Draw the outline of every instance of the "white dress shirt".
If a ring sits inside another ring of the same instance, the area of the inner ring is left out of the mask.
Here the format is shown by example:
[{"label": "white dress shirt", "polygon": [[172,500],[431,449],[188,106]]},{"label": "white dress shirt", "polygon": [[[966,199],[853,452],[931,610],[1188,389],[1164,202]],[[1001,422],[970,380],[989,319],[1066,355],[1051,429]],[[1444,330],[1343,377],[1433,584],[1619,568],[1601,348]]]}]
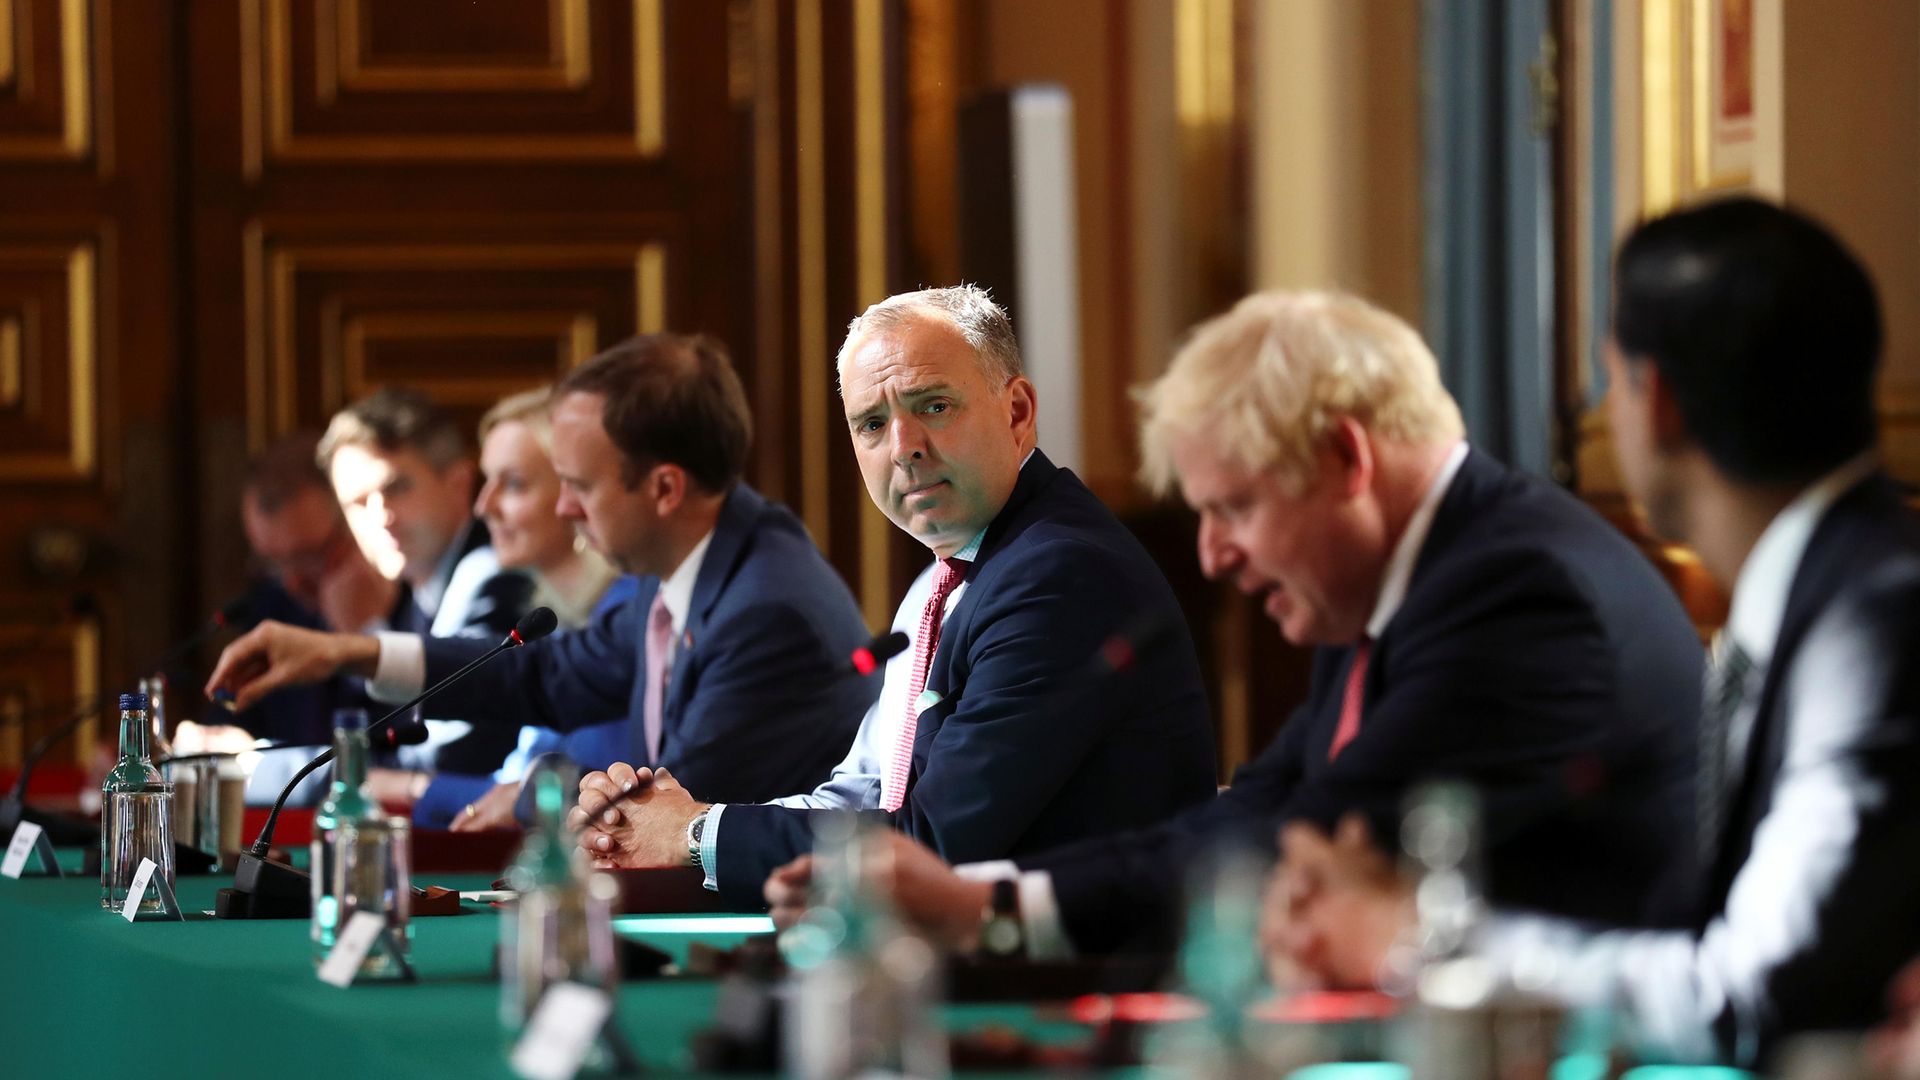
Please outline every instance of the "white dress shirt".
[{"label": "white dress shirt", "polygon": [[[1462,440],[1454,446],[1429,484],[1392,550],[1385,567],[1375,605],[1365,626],[1368,638],[1378,640],[1400,608],[1442,499],[1468,456],[1468,444]],[[1049,873],[1039,870],[1021,871],[1011,859],[956,866],[959,876],[976,881],[1014,880],[1029,957],[1036,960],[1056,960],[1070,958],[1075,951],[1064,930]]]}]

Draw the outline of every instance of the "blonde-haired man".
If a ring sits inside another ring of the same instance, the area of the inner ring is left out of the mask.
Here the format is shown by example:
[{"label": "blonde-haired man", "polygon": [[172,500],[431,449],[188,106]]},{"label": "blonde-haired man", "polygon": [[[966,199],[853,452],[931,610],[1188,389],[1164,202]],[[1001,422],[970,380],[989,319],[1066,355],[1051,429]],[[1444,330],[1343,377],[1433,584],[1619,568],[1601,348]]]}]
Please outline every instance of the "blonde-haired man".
[{"label": "blonde-haired man", "polygon": [[[1351,295],[1278,291],[1254,296],[1197,329],[1163,377],[1142,391],[1145,477],[1156,488],[1176,487],[1199,515],[1198,555],[1206,572],[1257,598],[1292,643],[1317,647],[1309,699],[1221,796],[1158,826],[956,874],[905,845],[897,853],[897,899],[906,910],[959,945],[971,944],[985,904],[1004,913],[1013,892],[1028,952],[1038,955],[1170,946],[1188,865],[1196,853],[1227,842],[1273,851],[1278,825],[1301,818],[1325,827],[1356,810],[1386,829],[1410,783],[1442,774],[1478,781],[1487,798],[1490,887],[1507,902],[1587,917],[1663,922],[1654,887],[1684,869],[1693,752],[1683,724],[1697,693],[1701,649],[1674,597],[1626,540],[1566,493],[1470,449],[1430,352],[1401,320]],[[766,892],[782,918],[802,903],[806,866],[777,871]]]}]

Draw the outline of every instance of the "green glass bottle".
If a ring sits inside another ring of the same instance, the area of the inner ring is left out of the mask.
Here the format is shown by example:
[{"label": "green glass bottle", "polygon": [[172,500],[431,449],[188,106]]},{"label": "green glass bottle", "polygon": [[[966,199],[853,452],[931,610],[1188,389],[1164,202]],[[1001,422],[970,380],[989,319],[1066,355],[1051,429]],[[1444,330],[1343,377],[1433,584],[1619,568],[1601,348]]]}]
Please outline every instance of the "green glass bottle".
[{"label": "green glass bottle", "polygon": [[534,821],[523,846],[505,875],[509,888],[518,894],[516,910],[501,919],[501,1023],[510,1039],[517,1036],[548,987],[557,982],[572,981],[614,993],[619,982],[610,914],[617,888],[608,876],[593,873],[565,820],[571,801],[560,773],[544,758],[526,780],[534,791]]},{"label": "green glass bottle", "polygon": [[314,815],[310,850],[311,902],[310,936],[315,964],[321,964],[332,949],[339,926],[340,911],[334,887],[340,824],[349,821],[363,822],[381,819],[382,813],[366,788],[369,748],[366,712],[358,708],[337,710],[334,714],[334,741],[333,782]]},{"label": "green glass bottle", "polygon": [[[172,840],[173,791],[150,760],[148,701],[142,693],[120,695],[119,758],[102,783],[101,870],[101,901],[103,908],[118,911],[123,907],[142,860],[150,858],[170,889],[175,878]],[[149,891],[138,907],[140,914],[163,909],[156,891]]]}]

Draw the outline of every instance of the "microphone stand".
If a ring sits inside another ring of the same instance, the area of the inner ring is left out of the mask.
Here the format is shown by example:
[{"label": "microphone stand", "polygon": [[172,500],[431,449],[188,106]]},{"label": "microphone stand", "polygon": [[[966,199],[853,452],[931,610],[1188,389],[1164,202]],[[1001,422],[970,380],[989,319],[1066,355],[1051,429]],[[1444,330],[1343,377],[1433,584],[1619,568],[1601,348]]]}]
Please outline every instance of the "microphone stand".
[{"label": "microphone stand", "polygon": [[[295,773],[273,804],[256,840],[239,858],[233,886],[218,891],[215,912],[219,918],[306,918],[311,914],[311,875],[284,863],[272,862],[269,857],[280,813],[303,779],[336,757],[331,746]],[[377,731],[504,652],[551,632],[556,619],[548,608],[539,608],[525,616],[503,641],[368,726],[368,734]]]}]

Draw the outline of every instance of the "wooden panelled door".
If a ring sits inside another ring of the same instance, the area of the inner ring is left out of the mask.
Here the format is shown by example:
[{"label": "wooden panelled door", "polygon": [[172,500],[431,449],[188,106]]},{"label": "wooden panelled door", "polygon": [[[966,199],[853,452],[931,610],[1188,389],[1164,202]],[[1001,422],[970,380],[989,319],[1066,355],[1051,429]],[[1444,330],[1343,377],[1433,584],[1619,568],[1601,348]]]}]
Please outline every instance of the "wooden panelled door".
[{"label": "wooden panelled door", "polygon": [[[121,689],[133,657],[154,656],[173,632],[192,583],[177,571],[185,536],[180,435],[188,408],[179,364],[176,196],[174,163],[176,26],[173,5],[89,0],[0,0],[0,773],[9,772],[33,737],[66,719],[73,700]],[[92,732],[85,727],[68,747],[77,755]]]},{"label": "wooden panelled door", "polygon": [[832,388],[832,355],[845,320],[898,285],[897,0],[510,0],[196,0],[192,3],[0,0],[0,772],[39,726],[4,719],[125,683],[131,657],[151,656],[240,587],[249,560],[235,505],[243,464],[251,452],[386,383],[418,385],[472,418],[502,394],[544,382],[637,330],[714,333],[729,345],[762,425],[750,479],[800,512],[878,620],[891,608],[903,540],[869,507],[845,445]]},{"label": "wooden panelled door", "polygon": [[466,0],[230,0],[193,5],[191,18],[192,218],[197,294],[193,302],[202,491],[211,499],[200,557],[209,597],[232,585],[246,552],[232,522],[238,463],[272,436],[321,424],[338,408],[384,384],[418,385],[472,419],[503,394],[544,382],[637,330],[700,330],[733,339],[738,317],[731,300],[748,282],[734,268],[734,133],[727,75],[726,4],[536,0],[474,5]]}]

